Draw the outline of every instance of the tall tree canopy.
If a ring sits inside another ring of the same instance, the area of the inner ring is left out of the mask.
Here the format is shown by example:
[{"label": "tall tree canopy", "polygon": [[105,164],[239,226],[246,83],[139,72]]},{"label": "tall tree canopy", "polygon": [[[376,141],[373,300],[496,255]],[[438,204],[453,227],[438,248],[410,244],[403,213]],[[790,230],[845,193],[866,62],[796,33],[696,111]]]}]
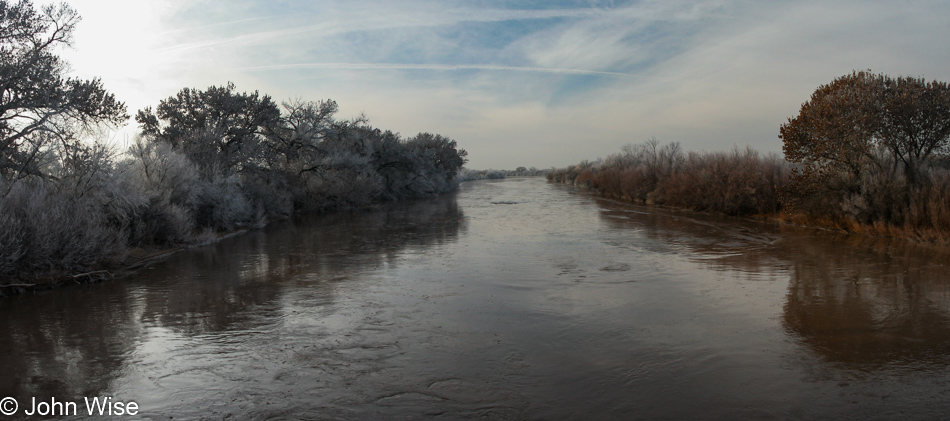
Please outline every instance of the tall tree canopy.
[{"label": "tall tree canopy", "polygon": [[884,77],[884,92],[879,136],[881,144],[885,147],[901,162],[910,181],[916,180],[918,168],[923,162],[934,155],[944,156],[950,153],[950,88],[946,82],[932,81],[928,82],[921,78],[902,77],[895,79]]},{"label": "tall tree canopy", "polygon": [[253,164],[261,158],[263,137],[276,132],[281,122],[280,110],[269,95],[261,95],[256,91],[252,93],[237,93],[233,82],[221,87],[211,86],[207,90],[183,89],[175,96],[162,100],[154,113],[150,107],[137,112],[136,119],[145,135],[153,135],[184,151],[202,165],[218,165],[221,171],[243,170],[249,164]]},{"label": "tall tree canopy", "polygon": [[448,178],[454,178],[458,171],[467,161],[467,151],[457,147],[457,142],[441,135],[424,132],[410,138],[407,142],[410,147],[418,150],[422,154],[428,158],[427,162],[434,167],[435,172],[443,174]]},{"label": "tall tree canopy", "polygon": [[846,170],[857,175],[867,163],[883,165],[880,152],[889,153],[893,163],[892,172],[901,167],[909,182],[916,180],[920,165],[930,157],[950,153],[950,90],[945,82],[927,82],[923,78],[901,77],[896,78],[867,71],[856,72],[835,79],[832,83],[820,86],[802,106],[799,115],[781,126],[780,133],[786,158],[790,161],[802,164],[806,175],[822,174],[838,170]]},{"label": "tall tree canopy", "polygon": [[45,6],[37,11],[28,0],[14,1],[0,0],[0,175],[17,178],[29,175],[42,175],[38,163],[38,157],[56,143],[66,147],[78,144],[78,132],[101,124],[119,125],[128,119],[125,105],[104,89],[99,79],[83,80],[65,77],[67,64],[54,52],[57,48],[70,45],[72,33],[80,19],[77,13],[65,4]]}]

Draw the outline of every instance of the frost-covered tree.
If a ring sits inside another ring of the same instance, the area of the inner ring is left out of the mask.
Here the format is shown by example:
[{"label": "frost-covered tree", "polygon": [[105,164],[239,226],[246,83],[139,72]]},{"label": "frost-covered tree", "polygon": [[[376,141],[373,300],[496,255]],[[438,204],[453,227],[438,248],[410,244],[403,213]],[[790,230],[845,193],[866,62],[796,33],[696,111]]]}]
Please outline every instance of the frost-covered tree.
[{"label": "frost-covered tree", "polygon": [[271,140],[268,144],[272,152],[269,156],[273,159],[282,158],[289,162],[297,162],[304,155],[309,153],[320,152],[319,144],[324,139],[335,124],[333,117],[338,110],[337,102],[330,100],[314,102],[297,100],[282,103],[284,110],[279,128],[272,133]]},{"label": "frost-covered tree", "polygon": [[446,180],[454,178],[459,169],[467,162],[467,152],[463,149],[458,148],[456,141],[438,134],[424,133],[420,133],[407,141],[410,146],[424,156],[430,158],[425,161],[432,166],[435,171],[433,175],[441,177]]},{"label": "frost-covered tree", "polygon": [[65,4],[45,6],[38,10],[28,1],[0,0],[0,175],[14,179],[22,178],[30,175],[45,176],[41,170],[42,160],[52,146],[68,149],[80,146],[78,132],[104,124],[117,125],[127,120],[125,105],[104,89],[99,79],[83,80],[66,77],[67,65],[55,52],[58,48],[70,45],[72,33],[80,19],[77,13]]},{"label": "frost-covered tree", "polygon": [[155,136],[158,140],[166,142],[183,151],[205,170],[217,170],[229,174],[254,169],[263,163],[264,144],[268,136],[274,133],[280,125],[280,110],[268,95],[261,95],[256,91],[252,93],[238,93],[233,82],[221,87],[212,86],[204,91],[186,88],[174,96],[160,101],[154,113],[150,107],[138,111],[136,117],[143,134]]}]

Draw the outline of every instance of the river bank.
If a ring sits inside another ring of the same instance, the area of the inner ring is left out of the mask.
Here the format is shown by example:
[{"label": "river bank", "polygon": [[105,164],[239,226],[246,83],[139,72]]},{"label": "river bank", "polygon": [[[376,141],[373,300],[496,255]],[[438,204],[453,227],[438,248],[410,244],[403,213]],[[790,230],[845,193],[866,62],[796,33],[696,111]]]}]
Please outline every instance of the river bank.
[{"label": "river bank", "polygon": [[761,221],[766,221],[789,226],[822,230],[875,238],[904,240],[918,245],[942,248],[950,248],[950,234],[934,229],[901,227],[882,223],[866,224],[851,220],[835,220],[828,218],[819,218],[800,213],[795,213],[783,210],[765,213],[748,213],[732,214],[717,210],[707,210],[685,205],[671,205],[664,202],[658,203],[654,195],[648,195],[646,199],[640,199],[624,195],[609,194],[590,185],[590,178],[565,179],[554,181],[549,178],[549,182],[558,183],[573,186],[604,198],[622,203],[628,203],[666,209],[676,209],[731,216]]},{"label": "river bank", "polygon": [[[61,287],[94,283],[131,276],[141,269],[149,265],[166,259],[176,254],[187,250],[211,246],[221,241],[264,228],[268,225],[294,218],[322,217],[331,217],[335,214],[352,212],[371,211],[392,202],[384,201],[358,207],[346,207],[320,212],[299,212],[293,215],[258,222],[252,227],[247,227],[225,232],[212,232],[208,231],[193,237],[193,242],[162,247],[155,245],[128,248],[121,253],[99,262],[85,270],[77,272],[58,271],[23,277],[0,277],[0,297],[28,294]],[[424,198],[410,198],[402,201],[407,202],[426,199]],[[439,195],[453,194],[453,190]]]},{"label": "river bank", "polygon": [[214,234],[210,236],[203,236],[201,241],[190,244],[167,247],[137,247],[128,249],[122,256],[117,256],[94,266],[90,270],[79,273],[51,273],[31,277],[6,279],[8,281],[0,284],[0,297],[12,295],[19,295],[71,285],[80,285],[125,277],[150,264],[167,258],[179,252],[189,249],[208,246],[225,239],[247,233],[250,229],[240,229],[232,232]]},{"label": "river bank", "polygon": [[792,164],[775,154],[762,155],[750,148],[728,152],[682,152],[676,142],[661,146],[656,140],[642,144],[625,146],[621,152],[593,162],[588,161],[548,172],[547,180],[591,189],[604,197],[627,202],[656,205],[736,216],[774,218],[786,223],[865,235],[899,238],[916,242],[945,246],[950,244],[950,162],[930,160],[913,182],[891,169],[899,166],[897,162],[880,166],[869,165],[851,172],[830,172],[804,175],[803,168]]}]

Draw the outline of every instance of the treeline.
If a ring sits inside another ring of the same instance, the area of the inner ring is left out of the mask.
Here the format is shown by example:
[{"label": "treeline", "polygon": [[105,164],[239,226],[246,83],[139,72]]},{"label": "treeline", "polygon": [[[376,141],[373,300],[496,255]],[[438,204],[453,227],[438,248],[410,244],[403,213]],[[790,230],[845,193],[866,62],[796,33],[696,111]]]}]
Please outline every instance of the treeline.
[{"label": "treeline", "polygon": [[772,214],[798,223],[936,242],[950,243],[950,88],[947,83],[908,77],[895,77],[867,72],[853,72],[817,89],[809,101],[803,104],[799,115],[780,127],[785,159],[775,155],[762,155],[750,149],[721,153],[683,153],[676,142],[661,146],[656,140],[624,147],[622,152],[594,162],[586,162],[550,172],[547,177],[552,181],[588,186],[606,196],[616,199],[737,215]]},{"label": "treeline", "polygon": [[535,167],[528,168],[524,167],[519,167],[514,170],[497,170],[493,169],[483,170],[475,170],[464,168],[459,172],[458,179],[460,182],[485,179],[503,179],[507,177],[539,176],[543,176],[550,170],[539,169]]},{"label": "treeline", "polygon": [[915,181],[911,182],[887,151],[878,150],[877,162],[882,165],[866,165],[856,174],[849,171],[828,171],[818,180],[802,176],[802,165],[790,163],[775,154],[763,155],[749,148],[728,152],[683,152],[677,143],[661,145],[653,140],[642,144],[625,146],[621,152],[596,161],[588,161],[549,172],[547,180],[589,188],[608,198],[637,203],[661,205],[739,216],[767,215],[802,224],[882,235],[897,236],[932,242],[950,242],[950,162],[945,158],[931,158],[917,167]]},{"label": "treeline", "polygon": [[457,148],[456,141],[426,132],[404,140],[397,134],[371,127],[361,120],[334,120],[337,105],[333,101],[284,103],[282,111],[266,95],[237,93],[232,85],[202,91],[187,89],[161,102],[156,111],[141,110],[137,117],[143,133],[123,155],[101,144],[88,145],[79,142],[61,147],[42,148],[31,172],[17,174],[7,170],[0,174],[0,275],[9,277],[85,270],[95,264],[118,256],[128,247],[179,245],[204,241],[223,231],[260,226],[270,219],[283,218],[297,211],[323,211],[364,206],[374,202],[431,196],[449,191],[457,186],[456,174],[465,161],[465,151]]},{"label": "treeline", "polygon": [[456,179],[460,182],[488,179],[503,179],[507,177],[507,172],[504,170],[496,170],[492,169],[484,170],[476,170],[464,168],[459,173]]},{"label": "treeline", "polygon": [[545,169],[539,169],[535,167],[526,168],[522,166],[517,168],[513,170],[505,170],[507,176],[517,177],[532,176],[545,176],[549,170]]},{"label": "treeline", "polygon": [[121,257],[129,247],[169,246],[208,241],[221,232],[263,225],[268,219],[283,218],[298,211],[323,211],[363,206],[375,202],[437,195],[457,187],[456,174],[466,161],[466,154],[451,138],[425,132],[409,138],[370,126],[363,118],[344,120],[334,117],[339,106],[333,101],[275,103],[268,95],[236,91],[234,85],[213,86],[205,90],[187,89],[135,114],[141,133],[126,152],[119,152],[100,143],[86,142],[103,128],[123,124],[128,118],[125,106],[104,89],[98,80],[80,81],[64,77],[65,64],[51,49],[66,43],[79,17],[67,5],[47,6],[37,11],[26,0],[14,4],[0,0],[0,50],[10,53],[0,55],[0,278],[22,278],[82,272]]}]

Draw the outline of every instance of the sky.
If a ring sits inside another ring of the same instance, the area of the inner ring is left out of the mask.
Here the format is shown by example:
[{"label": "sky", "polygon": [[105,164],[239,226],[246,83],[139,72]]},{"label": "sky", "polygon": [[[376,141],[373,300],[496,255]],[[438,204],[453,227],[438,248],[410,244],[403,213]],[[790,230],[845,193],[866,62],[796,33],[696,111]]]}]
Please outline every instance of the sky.
[{"label": "sky", "polygon": [[[277,101],[334,99],[340,106],[339,119],[365,114],[371,125],[409,137],[423,131],[450,137],[469,152],[469,168],[560,167],[617,153],[622,145],[656,139],[663,143],[680,142],[685,150],[723,151],[750,146],[762,152],[782,152],[778,131],[819,86],[857,69],[950,82],[950,1],[792,1],[432,0],[228,0],[69,0],[82,17],[71,48],[60,52],[70,62],[72,76],[102,79],[104,86],[128,105],[130,115],[186,88],[205,88],[234,82],[238,91],[260,91]],[[136,124],[132,121],[111,139],[121,145],[133,136]]]}]

